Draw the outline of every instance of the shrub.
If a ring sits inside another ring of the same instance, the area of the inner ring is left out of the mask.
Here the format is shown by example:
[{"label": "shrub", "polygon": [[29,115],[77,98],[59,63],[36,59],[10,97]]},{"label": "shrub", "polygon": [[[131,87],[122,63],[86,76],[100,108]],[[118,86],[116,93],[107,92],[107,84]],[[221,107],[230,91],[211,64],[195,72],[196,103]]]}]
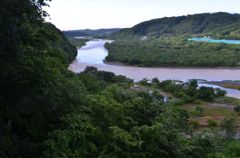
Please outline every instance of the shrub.
[{"label": "shrub", "polygon": [[219,88],[217,88],[216,90],[215,88],[215,93],[216,97],[222,97],[226,95],[228,93],[226,91]]},{"label": "shrub", "polygon": [[237,112],[240,113],[240,105],[238,105],[233,109]]},{"label": "shrub", "polygon": [[200,99],[207,101],[213,101],[215,96],[214,89],[210,87],[200,87],[198,91],[198,93],[197,97]]},{"label": "shrub", "polygon": [[216,127],[217,125],[217,123],[216,122],[212,120],[208,120],[208,127]]}]

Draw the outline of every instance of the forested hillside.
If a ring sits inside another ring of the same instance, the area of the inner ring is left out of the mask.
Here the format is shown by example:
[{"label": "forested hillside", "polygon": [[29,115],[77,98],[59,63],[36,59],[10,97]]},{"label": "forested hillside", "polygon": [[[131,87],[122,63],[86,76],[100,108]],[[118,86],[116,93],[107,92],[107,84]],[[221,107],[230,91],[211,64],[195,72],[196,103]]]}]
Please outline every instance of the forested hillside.
[{"label": "forested hillside", "polygon": [[[51,24],[44,22],[44,18],[47,14],[42,10],[42,6],[47,5],[45,0],[8,0],[0,5],[0,109],[0,158],[7,158],[121,158],[125,157],[132,158],[155,158],[159,157],[170,158],[194,158],[239,157],[240,144],[236,139],[236,133],[237,123],[233,116],[239,113],[231,111],[231,117],[227,117],[218,124],[210,120],[209,127],[205,130],[196,129],[198,123],[190,121],[190,112],[179,107],[184,103],[204,101],[210,102],[223,97],[226,92],[205,87],[198,89],[196,80],[185,83],[176,83],[172,81],[165,81],[161,82],[155,79],[150,84],[145,79],[138,84],[144,87],[156,86],[157,91],[136,90],[133,81],[123,76],[117,76],[110,72],[99,71],[93,67],[88,67],[80,74],[74,74],[67,69],[68,65],[76,55],[76,49],[66,39],[61,32]],[[161,89],[172,94],[173,99],[166,101],[159,91]],[[216,132],[210,127],[219,127],[223,134]],[[197,115],[202,114],[202,109],[194,111]]]},{"label": "forested hillside", "polygon": [[131,28],[121,30],[112,36],[116,41],[105,46],[109,49],[109,54],[106,59],[107,61],[120,62],[132,65],[143,66],[156,66],[179,67],[238,67],[240,64],[240,45],[229,44],[200,42],[189,41],[188,39],[194,37],[205,37],[205,36],[218,39],[231,39],[235,40],[240,39],[240,14],[220,13],[209,13],[175,17],[156,19],[141,23]]},{"label": "forested hillside", "polygon": [[138,24],[133,27],[128,29],[124,29],[120,31],[115,34],[117,38],[127,36],[169,36],[190,35],[194,35],[211,36],[217,38],[225,38],[240,39],[240,14],[232,14],[220,12],[211,14],[210,13],[190,15],[186,16],[172,17],[168,17],[157,19],[152,20]]},{"label": "forested hillside", "polygon": [[0,5],[0,58],[0,113],[0,158],[11,157],[13,158],[20,157],[24,158],[41,157],[44,145],[43,141],[47,139],[49,131],[60,127],[59,120],[65,114],[73,109],[75,101],[81,103],[77,97],[73,97],[71,93],[74,93],[74,89],[81,89],[81,83],[75,82],[76,78],[71,73],[67,71],[68,64],[74,59],[77,54],[76,48],[72,46],[59,30],[51,24],[45,23],[43,17],[47,14],[40,8],[46,3],[43,1],[35,1],[23,0],[19,1],[13,0],[8,0]]}]

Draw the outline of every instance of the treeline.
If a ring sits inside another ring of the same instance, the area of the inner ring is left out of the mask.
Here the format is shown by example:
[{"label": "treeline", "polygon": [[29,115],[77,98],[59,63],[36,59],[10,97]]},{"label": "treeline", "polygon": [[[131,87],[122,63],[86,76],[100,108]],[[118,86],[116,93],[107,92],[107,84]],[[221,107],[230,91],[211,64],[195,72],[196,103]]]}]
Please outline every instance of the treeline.
[{"label": "treeline", "polygon": [[87,42],[91,39],[86,39],[82,38],[84,39],[78,38],[68,37],[68,39],[72,45],[77,46],[75,47],[80,48],[86,44],[86,42]]},{"label": "treeline", "polygon": [[78,37],[85,36],[98,37],[105,38],[103,37],[109,36],[114,33],[120,30],[120,28],[112,28],[108,29],[102,29],[92,30],[88,29],[82,30],[75,30],[63,31],[64,35],[68,37]]},{"label": "treeline", "polygon": [[147,40],[142,40],[135,38],[130,38],[120,39],[110,44],[106,44],[106,48],[110,51],[106,59],[108,61],[116,61],[132,65],[143,66],[159,66],[180,67],[178,66],[187,67],[235,67],[240,65],[240,46],[234,45],[219,44],[189,41],[187,36],[183,36],[179,37],[172,37],[150,38]]},{"label": "treeline", "polygon": [[[188,122],[188,113],[170,104],[166,105],[163,97],[157,93],[138,92],[131,89],[133,82],[123,76],[117,76],[109,72],[98,71],[94,67],[89,67],[81,74],[75,74],[67,70],[68,65],[76,54],[76,49],[63,37],[61,32],[51,25],[44,23],[43,16],[47,14],[41,9],[47,3],[42,0],[37,1],[21,0],[23,1],[9,0],[0,5],[1,36],[0,47],[0,158],[78,158],[109,157],[152,158],[156,157],[197,158],[207,157],[211,158],[218,157],[239,157],[240,142],[235,141],[233,126],[227,126],[223,129],[228,134],[222,137],[210,131],[196,134],[192,134],[191,126]],[[173,90],[167,86],[161,85],[168,90]]]}]

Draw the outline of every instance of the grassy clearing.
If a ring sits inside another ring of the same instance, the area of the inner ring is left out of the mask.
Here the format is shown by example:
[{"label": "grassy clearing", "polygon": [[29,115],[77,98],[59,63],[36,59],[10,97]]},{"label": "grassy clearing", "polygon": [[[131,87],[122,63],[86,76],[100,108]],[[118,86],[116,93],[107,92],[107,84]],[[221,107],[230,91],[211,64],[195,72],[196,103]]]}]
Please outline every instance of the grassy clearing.
[{"label": "grassy clearing", "polygon": [[[187,110],[190,114],[191,115],[190,122],[197,122],[197,124],[201,127],[206,127],[209,125],[209,121],[214,121],[218,127],[222,121],[228,116],[236,116],[239,123],[238,123],[240,126],[240,118],[237,112],[234,111],[234,106],[232,105],[222,104],[218,103],[202,102],[200,104],[192,103],[182,105],[180,108]],[[203,113],[200,115],[196,115],[195,112],[197,107],[199,107],[203,109]]]},{"label": "grassy clearing", "polygon": [[237,106],[235,105],[240,105],[240,100],[235,98],[229,97],[218,97],[220,98],[215,98],[215,101],[213,102],[224,104],[233,105]]}]

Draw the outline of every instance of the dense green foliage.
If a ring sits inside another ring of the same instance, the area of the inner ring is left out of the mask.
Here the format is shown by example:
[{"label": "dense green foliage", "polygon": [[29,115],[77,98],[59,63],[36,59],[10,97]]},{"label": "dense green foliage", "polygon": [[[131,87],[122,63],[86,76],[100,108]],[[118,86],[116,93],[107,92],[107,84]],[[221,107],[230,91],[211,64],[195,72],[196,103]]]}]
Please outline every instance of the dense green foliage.
[{"label": "dense green foliage", "polygon": [[109,53],[106,60],[111,61],[117,61],[125,63],[132,65],[143,66],[167,66],[174,67],[178,66],[187,67],[217,67],[221,66],[224,67],[234,67],[240,65],[240,45],[234,45],[218,44],[210,43],[188,42],[188,37],[182,36],[184,37],[170,37],[150,38],[147,40],[141,40],[134,38],[122,39],[117,40],[110,44],[105,44],[109,51]]},{"label": "dense green foliage", "polygon": [[[131,89],[132,81],[122,76],[116,76],[112,73],[100,71],[93,67],[89,67],[77,77],[83,82],[87,92],[86,97],[86,101],[84,106],[80,106],[73,112],[61,118],[61,124],[60,128],[49,133],[49,139],[45,141],[46,149],[43,155],[48,158],[71,157],[129,157],[136,158],[141,157],[145,158],[154,157],[178,157],[195,158],[210,157],[211,155],[220,154],[222,150],[221,146],[225,144],[225,140],[210,132],[206,132],[192,136],[190,140],[185,136],[191,133],[191,128],[188,124],[188,114],[185,110],[181,110],[174,106],[165,103],[162,96],[157,93],[150,93],[142,91],[136,91]],[[183,83],[185,88],[181,88],[187,97],[198,94],[197,85],[195,81],[187,83]],[[159,82],[159,86],[166,90],[178,86],[169,81]],[[231,129],[230,125],[227,129]]]},{"label": "dense green foliage", "polygon": [[[67,59],[67,63],[69,64],[70,63],[74,60],[77,55],[77,51],[75,46],[72,46],[77,43],[72,43],[73,45],[70,44],[68,40],[65,36],[62,35],[64,34],[53,25],[49,23],[44,23],[41,29],[38,33],[38,39],[36,40],[41,40],[45,42],[44,44],[49,45],[57,51],[58,51],[63,54],[65,59]],[[76,44],[80,45],[81,43],[81,46],[85,44],[85,39],[84,41],[79,41],[81,42]],[[47,42],[46,40],[47,38]]]},{"label": "dense green foliage", "polygon": [[[14,0],[8,0],[1,4],[0,9],[0,38],[0,87],[1,91],[0,96],[0,157],[16,157],[23,158],[37,157],[41,155],[43,148],[43,141],[47,139],[49,130],[56,129],[59,125],[59,118],[64,114],[72,110],[76,103],[81,104],[83,96],[84,90],[82,83],[66,69],[71,60],[75,58],[77,52],[75,47],[70,44],[60,31],[51,24],[44,23],[42,17],[45,13],[41,9],[41,5],[45,5],[43,1],[37,1],[22,0],[18,1]],[[82,94],[74,94],[74,91],[82,91]]]},{"label": "dense green foliage", "polygon": [[211,36],[217,38],[221,38],[240,39],[240,28],[239,30],[240,22],[240,14],[235,14],[223,13],[216,13],[210,14],[209,13],[203,14],[198,14],[185,16],[175,17],[169,17],[151,20],[146,22],[141,23],[129,29],[124,29],[118,32],[114,35],[115,37],[138,36],[169,36],[190,35],[194,35]]},{"label": "dense green foliage", "polygon": [[[84,72],[77,75],[67,70],[67,66],[76,55],[76,50],[54,26],[44,22],[43,17],[46,13],[42,11],[41,6],[46,4],[43,0],[37,2],[33,0],[8,0],[0,5],[0,28],[1,32],[0,49],[0,148],[0,158],[7,158],[92,158],[96,157],[105,158],[121,157],[138,158],[154,158],[159,157],[174,158],[199,158],[220,155],[227,157],[232,156],[239,157],[239,143],[219,137],[210,131],[192,135],[191,127],[188,123],[188,113],[170,104],[165,104],[164,97],[157,93],[131,90],[133,82],[123,76],[117,76],[109,72],[98,71],[92,67],[86,68]],[[187,97],[195,97],[197,91],[196,82],[192,81],[181,88]],[[232,138],[235,125],[233,119],[225,119],[222,126]],[[171,90],[178,85],[157,82],[167,90]],[[211,94],[203,90],[207,97]],[[223,144],[228,146],[223,150]]]}]

